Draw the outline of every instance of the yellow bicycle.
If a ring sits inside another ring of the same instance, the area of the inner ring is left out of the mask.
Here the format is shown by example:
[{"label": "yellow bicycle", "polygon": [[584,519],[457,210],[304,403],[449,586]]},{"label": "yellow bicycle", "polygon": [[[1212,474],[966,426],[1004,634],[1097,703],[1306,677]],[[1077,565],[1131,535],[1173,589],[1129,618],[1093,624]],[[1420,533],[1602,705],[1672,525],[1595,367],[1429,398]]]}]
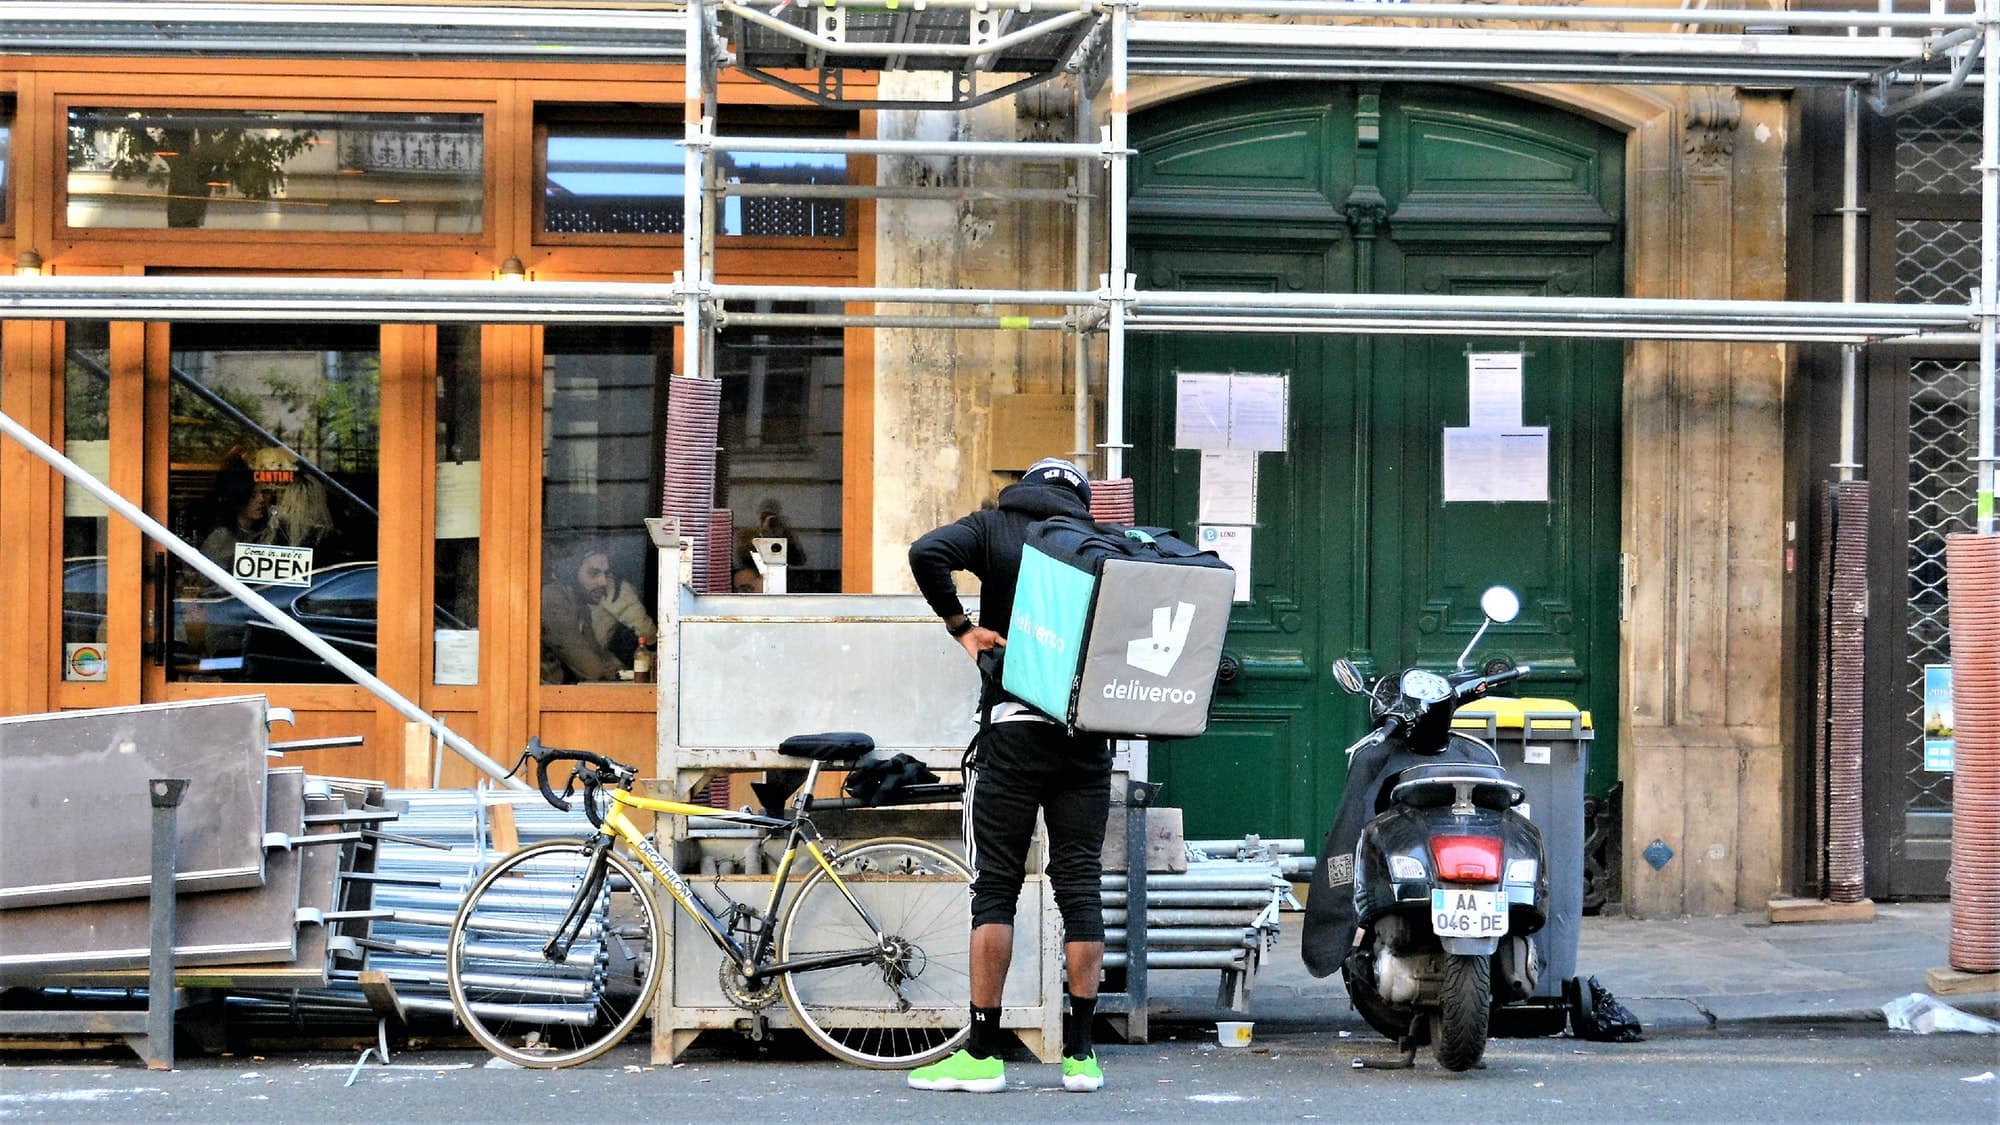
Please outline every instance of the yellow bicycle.
[{"label": "yellow bicycle", "polygon": [[[567,810],[578,787],[593,832],[587,839],[534,843],[500,861],[474,883],[453,920],[447,947],[449,995],[460,1024],[489,1052],[521,1066],[549,1068],[582,1064],[610,1050],[647,1016],[666,970],[662,886],[723,952],[720,975],[724,996],[754,1015],[782,998],[802,1031],[836,1058],[870,1068],[904,1068],[936,1061],[969,1038],[969,868],[956,856],[923,840],[883,837],[836,845],[825,841],[811,819],[813,786],[823,766],[849,767],[874,745],[867,735],[839,733],[788,738],[779,749],[812,760],[803,783],[778,817],[634,795],[635,769],[591,752],[531,744],[516,769],[532,760],[541,792],[552,805]],[[722,899],[712,907],[660,853],[632,815],[641,810],[669,816],[715,818],[784,835],[763,907]],[[561,795],[551,789],[547,769],[559,761],[576,763]],[[914,798],[958,792],[956,785],[919,786]]]}]

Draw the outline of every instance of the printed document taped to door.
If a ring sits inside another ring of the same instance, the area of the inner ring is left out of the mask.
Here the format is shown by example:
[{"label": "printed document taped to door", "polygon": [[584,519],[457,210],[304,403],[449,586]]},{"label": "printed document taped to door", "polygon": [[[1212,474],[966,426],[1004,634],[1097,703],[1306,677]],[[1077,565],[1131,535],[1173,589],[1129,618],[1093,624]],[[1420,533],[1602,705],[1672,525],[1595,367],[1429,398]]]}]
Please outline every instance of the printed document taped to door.
[{"label": "printed document taped to door", "polygon": [[1548,426],[1513,429],[1484,429],[1468,427],[1446,427],[1443,431],[1443,501],[1448,502],[1548,502]]},{"label": "printed document taped to door", "polygon": [[1201,468],[1198,507],[1198,522],[1206,524],[1254,524],[1256,520],[1257,494],[1257,453],[1248,451],[1206,450],[1200,454]]},{"label": "printed document taped to door", "polygon": [[1283,452],[1287,450],[1289,411],[1289,376],[1280,374],[1229,374],[1180,372],[1176,377],[1175,447],[1185,449]]},{"label": "printed document taped to door", "polygon": [[1245,526],[1224,526],[1204,524],[1198,528],[1199,549],[1212,552],[1233,568],[1235,577],[1234,603],[1246,603],[1251,600],[1250,575],[1253,528]]},{"label": "printed document taped to door", "polygon": [[1523,372],[1523,355],[1519,352],[1468,354],[1468,424],[1470,428],[1519,430],[1522,426]]}]

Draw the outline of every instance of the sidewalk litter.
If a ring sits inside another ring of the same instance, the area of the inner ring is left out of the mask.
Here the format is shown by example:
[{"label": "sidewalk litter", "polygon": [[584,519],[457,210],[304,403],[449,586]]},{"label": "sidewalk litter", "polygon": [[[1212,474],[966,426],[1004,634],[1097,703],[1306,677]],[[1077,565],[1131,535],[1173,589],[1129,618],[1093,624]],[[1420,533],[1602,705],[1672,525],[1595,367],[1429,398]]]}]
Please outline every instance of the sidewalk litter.
[{"label": "sidewalk litter", "polygon": [[1937,1032],[1965,1032],[1981,1034],[2000,1034],[2000,1023],[1965,1012],[1926,994],[1911,993],[1884,1004],[1882,1011],[1891,1029],[1912,1031],[1922,1035]]}]

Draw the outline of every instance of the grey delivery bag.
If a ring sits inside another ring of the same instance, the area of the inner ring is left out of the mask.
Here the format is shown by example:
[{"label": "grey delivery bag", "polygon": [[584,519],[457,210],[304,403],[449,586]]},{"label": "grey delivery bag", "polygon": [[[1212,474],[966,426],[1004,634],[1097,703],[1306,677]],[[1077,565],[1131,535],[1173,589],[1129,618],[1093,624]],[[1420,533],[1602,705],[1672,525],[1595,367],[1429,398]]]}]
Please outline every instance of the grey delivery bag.
[{"label": "grey delivery bag", "polygon": [[1009,693],[1078,730],[1109,735],[1159,739],[1197,736],[1206,729],[1235,587],[1233,570],[1213,554],[1201,552],[1164,529],[1129,528],[1058,515],[1028,528],[1009,626],[1002,686]]}]

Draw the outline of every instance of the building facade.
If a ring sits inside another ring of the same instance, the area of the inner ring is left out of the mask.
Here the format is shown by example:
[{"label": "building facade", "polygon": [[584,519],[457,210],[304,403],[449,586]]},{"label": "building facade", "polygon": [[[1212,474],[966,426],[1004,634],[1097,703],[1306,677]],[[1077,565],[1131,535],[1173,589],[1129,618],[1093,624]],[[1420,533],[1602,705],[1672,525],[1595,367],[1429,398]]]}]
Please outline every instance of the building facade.
[{"label": "building facade", "polygon": [[[1114,413],[1140,520],[1194,534],[1206,523],[1203,456],[1176,436],[1185,373],[1285,375],[1284,449],[1254,454],[1249,596],[1231,619],[1234,666],[1208,737],[1152,750],[1151,769],[1194,833],[1319,837],[1363,717],[1327,671],[1343,655],[1377,671],[1455,658],[1487,583],[1516,585],[1530,608],[1498,649],[1539,669],[1526,694],[1573,701],[1595,720],[1588,787],[1606,813],[1609,895],[1635,914],[1722,913],[1819,888],[1813,766],[1812,540],[1836,383],[1818,352],[1781,343],[1426,334],[1162,333],[1134,335],[1115,388],[1094,334],[821,325],[722,327],[711,368],[720,385],[715,498],[736,529],[789,538],[791,590],[908,591],[907,543],[983,502],[1034,454],[1076,454],[1101,477]],[[275,315],[246,321],[9,320],[0,325],[1,408],[226,566],[301,567],[280,607],[500,760],[531,736],[647,760],[655,715],[648,685],[627,673],[661,588],[638,521],[659,511],[675,446],[667,414],[682,344],[676,324],[369,324]],[[1770,88],[1140,77],[1130,89],[1130,202],[1124,249],[1141,289],[1776,300],[1825,294],[1826,103]],[[45,274],[670,281],[682,265],[684,71],[673,65],[195,58],[16,55],[0,71],[6,117],[4,245]],[[729,153],[721,179],[760,187],[718,205],[717,280],[801,287],[1064,289],[1107,268],[1106,248],[1077,237],[1076,206],[1110,207],[1105,172],[1049,160],[789,152],[777,137],[1021,142],[1092,135],[1101,117],[1070,78],[967,110],[909,108],[950,88],[935,76],[885,73],[848,88],[856,108],[812,105],[740,76],[719,83],[717,127],[774,138],[772,151]],[[364,733],[367,745],[315,759],[313,768],[414,784],[468,784],[470,767],[409,736],[403,718],[249,616],[13,443],[0,443],[0,713],[262,691],[299,714],[297,736]],[[1439,442],[1472,423],[1468,355],[1516,356],[1515,428],[1537,430],[1548,483],[1540,499],[1493,502],[1450,491]],[[1872,841],[1904,851],[1890,808],[1935,809],[1937,785],[1912,782],[1905,762],[1871,772]],[[1906,755],[1898,679],[1915,659],[1885,622],[1868,649],[1885,670],[1869,719]],[[1905,416],[1931,399],[1883,392],[1869,417],[1873,465],[1900,468]],[[1911,541],[1894,521],[1876,525],[1877,582],[1897,588]],[[1877,895],[1943,894],[1921,873],[1870,882]],[[786,185],[882,185],[879,199],[782,190]],[[760,306],[770,313],[838,313],[839,304],[805,298]],[[1871,386],[1933,369],[1889,362]],[[1895,125],[1877,125],[1870,152],[1894,150]]]}]

